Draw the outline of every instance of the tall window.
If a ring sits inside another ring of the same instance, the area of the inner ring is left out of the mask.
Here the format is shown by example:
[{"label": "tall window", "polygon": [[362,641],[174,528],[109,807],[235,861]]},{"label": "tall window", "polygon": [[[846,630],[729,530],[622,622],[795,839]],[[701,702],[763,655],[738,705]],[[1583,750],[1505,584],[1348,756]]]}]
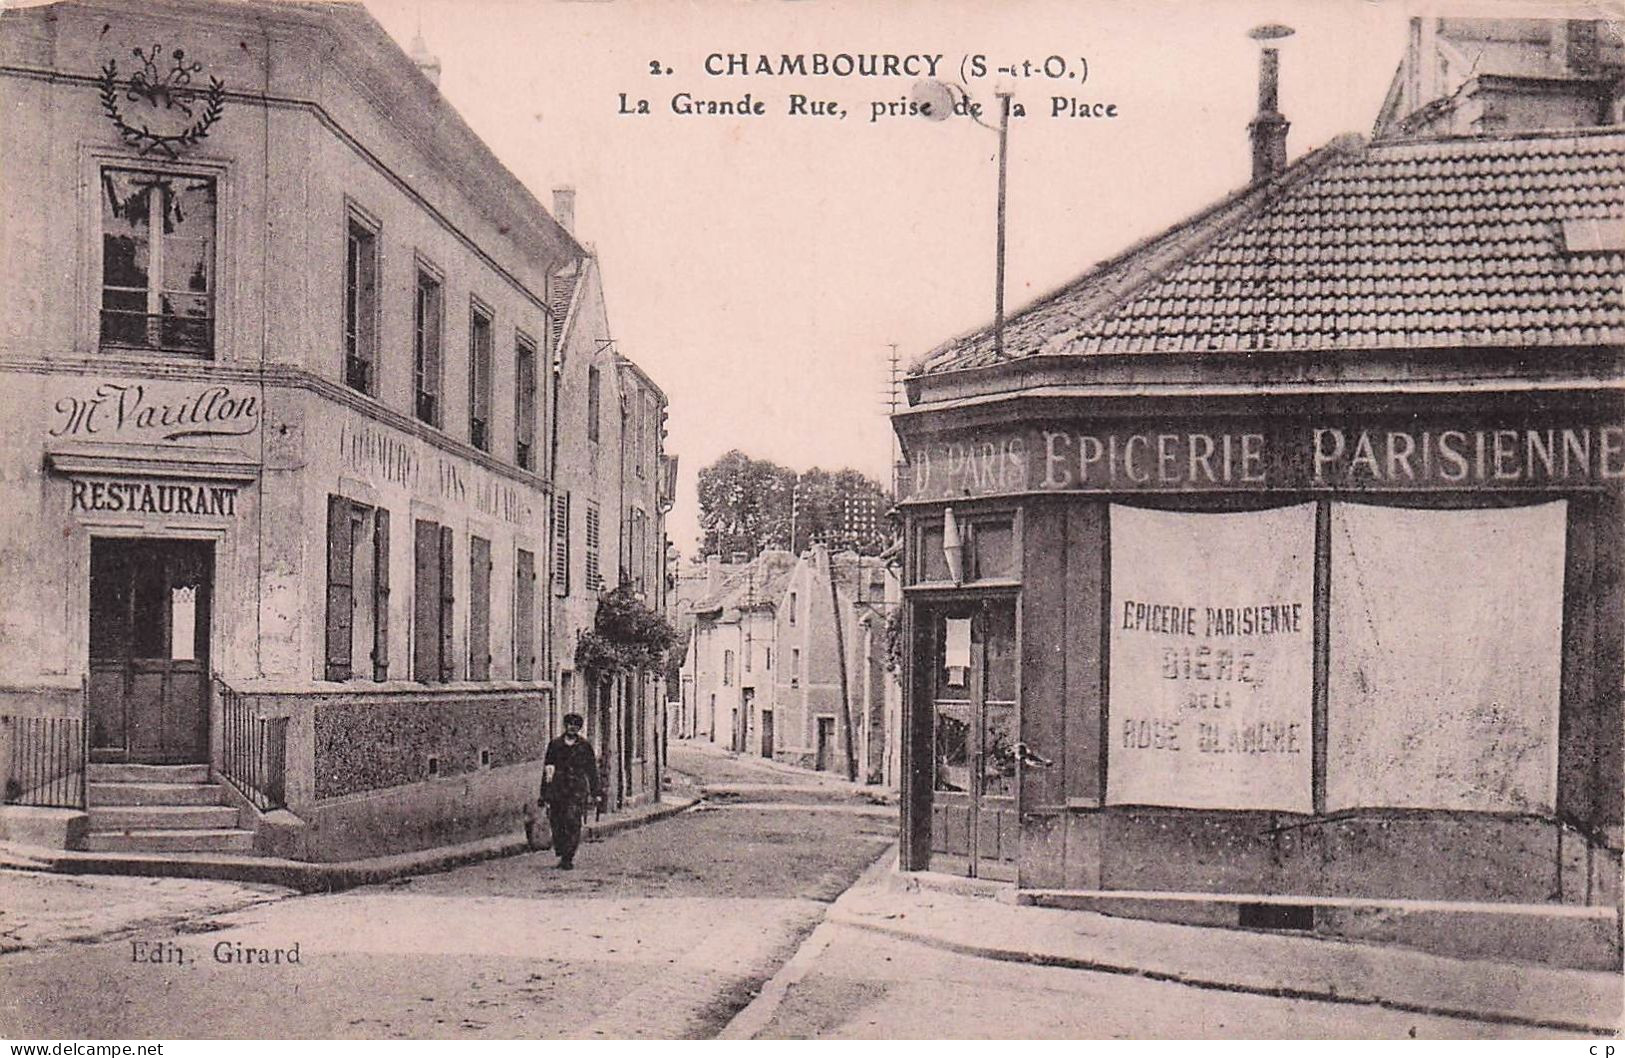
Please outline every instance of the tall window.
[{"label": "tall window", "polygon": [[489,451],[491,446],[491,423],[492,323],[490,313],[476,302],[471,305],[470,320],[469,374],[469,442],[481,450]]},{"label": "tall window", "polygon": [[414,677],[421,682],[442,682],[454,679],[456,669],[453,649],[453,549],[452,528],[429,521],[419,519],[415,524],[414,547],[415,570],[414,583],[413,660]]},{"label": "tall window", "polygon": [[515,680],[534,680],[535,652],[535,555],[526,549],[517,549],[516,555],[514,593],[514,651],[513,674]]},{"label": "tall window", "polygon": [[635,591],[641,592],[647,590],[647,529],[648,521],[645,512],[639,508],[634,507],[629,510],[628,525],[628,576]]},{"label": "tall window", "polygon": [[636,475],[641,479],[645,474],[645,441],[647,428],[644,404],[635,390],[630,396],[631,413],[635,421],[635,427],[633,432],[634,468]]},{"label": "tall window", "polygon": [[376,232],[352,215],[348,220],[346,256],[344,316],[345,381],[348,386],[363,393],[375,394],[378,253]]},{"label": "tall window", "polygon": [[102,294],[100,334],[102,345],[129,346],[213,356],[216,216],[216,191],[214,179],[114,168],[102,169]]},{"label": "tall window", "polygon": [[788,614],[788,623],[794,626],[797,622],[798,596],[795,592],[789,593]]},{"label": "tall window", "polygon": [[360,677],[381,681],[388,678],[389,552],[389,511],[352,502],[341,495],[328,495],[327,565],[328,575],[324,678],[339,681]]},{"label": "tall window", "polygon": [[489,680],[491,664],[490,643],[490,582],[493,566],[489,540],[471,535],[469,542],[470,577],[469,584],[468,679],[476,681]]},{"label": "tall window", "polygon": [[601,514],[597,501],[589,501],[586,509],[585,572],[586,587],[588,591],[597,592],[602,589],[602,579],[600,571]]},{"label": "tall window", "polygon": [[515,356],[515,434],[516,439],[515,462],[522,469],[535,470],[537,461],[535,448],[537,389],[535,343],[521,333],[516,337]]},{"label": "tall window", "polygon": [[414,411],[416,419],[437,427],[441,421],[440,395],[441,385],[441,354],[443,303],[443,290],[439,280],[420,268],[417,277],[414,312],[414,384],[415,394]]},{"label": "tall window", "polygon": [[722,682],[724,686],[729,686],[733,684],[734,676],[734,652],[731,650],[724,650],[723,665]]},{"label": "tall window", "polygon": [[600,422],[601,382],[599,368],[590,366],[588,373],[587,386],[587,435],[589,440],[595,442],[600,441]]}]

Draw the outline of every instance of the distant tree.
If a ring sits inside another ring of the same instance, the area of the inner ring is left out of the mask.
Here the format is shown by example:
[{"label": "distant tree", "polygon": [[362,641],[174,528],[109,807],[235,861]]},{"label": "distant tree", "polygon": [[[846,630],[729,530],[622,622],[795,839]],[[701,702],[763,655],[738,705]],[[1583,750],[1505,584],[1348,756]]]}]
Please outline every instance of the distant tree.
[{"label": "distant tree", "polygon": [[877,554],[889,544],[889,531],[883,516],[891,501],[884,487],[850,467],[831,472],[817,467],[801,474],[770,461],[756,460],[735,449],[700,471],[698,485],[702,554],[757,554],[765,547],[779,547],[798,552],[815,542],[823,542],[835,550],[852,549],[864,554]]}]

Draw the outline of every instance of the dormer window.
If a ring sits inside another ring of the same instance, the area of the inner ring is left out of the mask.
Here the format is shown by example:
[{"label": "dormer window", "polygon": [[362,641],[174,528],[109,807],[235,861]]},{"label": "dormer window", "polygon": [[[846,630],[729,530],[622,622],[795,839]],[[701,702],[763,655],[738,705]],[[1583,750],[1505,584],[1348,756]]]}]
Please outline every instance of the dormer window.
[{"label": "dormer window", "polygon": [[103,347],[129,347],[177,352],[206,357],[213,356],[216,218],[216,187],[213,178],[108,167],[101,171],[102,225],[102,283],[100,337]]}]

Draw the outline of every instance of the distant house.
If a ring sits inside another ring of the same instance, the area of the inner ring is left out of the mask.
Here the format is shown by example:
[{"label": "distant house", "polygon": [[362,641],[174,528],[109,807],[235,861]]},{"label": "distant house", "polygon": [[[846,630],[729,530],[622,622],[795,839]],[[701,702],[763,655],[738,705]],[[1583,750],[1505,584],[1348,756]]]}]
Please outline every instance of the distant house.
[{"label": "distant house", "polygon": [[[564,712],[580,712],[587,721],[586,735],[598,750],[610,808],[659,799],[666,694],[661,672],[645,671],[612,678],[577,670],[574,651],[582,634],[593,629],[601,594],[624,586],[651,609],[664,613],[667,593],[664,518],[670,507],[675,462],[664,450],[665,395],[647,374],[616,350],[606,310],[599,261],[590,252],[555,283],[557,355],[553,374],[557,456],[549,569],[555,613],[553,651],[557,666],[557,705],[550,720],[555,731]],[[554,191],[555,213],[568,229],[574,226],[574,191],[563,187]]]},{"label": "distant house", "polygon": [[706,739],[733,750],[895,788],[898,779],[901,694],[896,674],[888,666],[888,618],[901,599],[898,580],[880,559],[844,552],[833,556],[820,544],[798,558],[782,550],[769,550],[724,575],[719,560],[712,565],[714,589],[692,606],[693,630],[683,669],[685,693],[692,688],[694,721],[686,736]]},{"label": "distant house", "polygon": [[846,552],[833,555],[818,544],[798,560],[786,583],[784,598],[774,622],[781,663],[774,677],[776,706],[773,757],[809,768],[849,775],[861,782],[894,784],[898,756],[895,747],[900,693],[894,675],[886,669],[886,615],[897,599],[893,578],[882,560]]},{"label": "distant house", "polygon": [[1597,19],[1463,18],[1413,18],[1406,56],[1396,73],[1375,126],[1375,137],[1482,134],[1521,129],[1559,129],[1618,124],[1625,120],[1625,53],[1620,23]]},{"label": "distant house", "polygon": [[751,561],[724,569],[718,557],[709,567],[714,575],[705,583],[715,586],[693,606],[693,629],[683,670],[684,685],[693,691],[693,722],[686,734],[738,751],[771,758],[777,755],[775,666],[786,663],[775,634],[775,615],[784,604],[786,583],[798,564],[788,551],[766,550]]}]

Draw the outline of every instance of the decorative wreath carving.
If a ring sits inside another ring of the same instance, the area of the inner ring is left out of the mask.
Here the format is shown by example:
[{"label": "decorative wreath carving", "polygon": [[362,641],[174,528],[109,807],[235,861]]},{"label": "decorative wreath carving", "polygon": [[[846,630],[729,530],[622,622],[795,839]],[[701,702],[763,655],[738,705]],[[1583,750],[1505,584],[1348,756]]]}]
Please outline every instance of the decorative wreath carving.
[{"label": "decorative wreath carving", "polygon": [[[162,48],[155,42],[149,52],[137,47],[131,52],[143,65],[120,87],[116,60],[109,59],[103,68],[98,82],[103,110],[126,142],[136,147],[142,156],[159,151],[174,161],[179,149],[192,147],[205,138],[212,127],[223,115],[225,85],[219,78],[211,76],[208,88],[192,85],[193,75],[202,72],[202,63],[187,61],[184,49],[177,48],[170,53],[171,67],[161,75],[158,68]],[[154,131],[147,123],[135,124],[125,116],[120,100],[121,95],[125,102],[144,102],[155,109],[179,111],[190,122],[177,132]]]}]

